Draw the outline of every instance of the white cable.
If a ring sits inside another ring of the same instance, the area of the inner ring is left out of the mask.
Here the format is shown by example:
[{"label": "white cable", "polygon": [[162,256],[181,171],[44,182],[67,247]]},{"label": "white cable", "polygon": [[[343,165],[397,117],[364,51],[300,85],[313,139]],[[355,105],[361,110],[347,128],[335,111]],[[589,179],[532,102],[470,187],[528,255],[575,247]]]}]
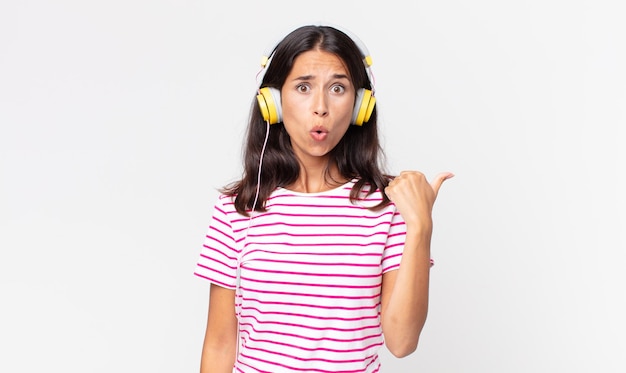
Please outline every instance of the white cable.
[{"label": "white cable", "polygon": [[262,149],[260,156],[255,196],[248,222],[248,226],[246,229],[246,233],[244,238],[242,250],[238,257],[236,273],[235,303],[240,300],[239,305],[239,310],[236,314],[238,322],[237,328],[236,347],[236,361],[238,358],[241,341],[240,340],[240,327],[239,323],[241,310],[242,297],[240,293],[241,271],[241,266],[242,260],[247,243],[248,232],[251,226],[252,216],[251,214],[255,209],[260,192],[261,172],[264,155],[269,136],[270,127],[269,120],[266,123],[266,133]]},{"label": "white cable", "polygon": [[266,121],[266,133],[262,149],[260,156],[257,180],[256,192],[254,202],[252,208],[254,212],[254,210],[256,206],[256,202],[257,203],[260,191],[261,175],[261,171],[263,162],[264,154],[269,136],[270,126],[269,121]]}]

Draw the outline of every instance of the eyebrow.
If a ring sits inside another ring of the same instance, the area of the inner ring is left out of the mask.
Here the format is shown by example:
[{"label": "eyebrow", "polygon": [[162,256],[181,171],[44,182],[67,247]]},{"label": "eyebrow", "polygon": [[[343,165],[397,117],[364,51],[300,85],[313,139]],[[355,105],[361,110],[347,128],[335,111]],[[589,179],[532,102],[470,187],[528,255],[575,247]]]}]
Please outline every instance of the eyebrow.
[{"label": "eyebrow", "polygon": [[[303,81],[316,79],[314,75],[303,75],[305,76],[300,76],[293,79],[295,81]],[[333,74],[332,77],[334,79],[345,79],[349,80],[349,78],[347,75],[343,74]]]}]

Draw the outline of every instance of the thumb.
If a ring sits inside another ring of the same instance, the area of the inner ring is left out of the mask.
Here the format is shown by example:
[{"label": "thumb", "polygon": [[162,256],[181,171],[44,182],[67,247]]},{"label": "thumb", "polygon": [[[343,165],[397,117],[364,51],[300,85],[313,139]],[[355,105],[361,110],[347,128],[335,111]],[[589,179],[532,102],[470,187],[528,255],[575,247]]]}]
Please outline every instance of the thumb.
[{"label": "thumb", "polygon": [[440,188],[444,181],[449,179],[455,176],[453,173],[449,172],[441,172],[443,173],[439,173],[431,183],[431,186],[435,194],[435,196],[437,196]]}]

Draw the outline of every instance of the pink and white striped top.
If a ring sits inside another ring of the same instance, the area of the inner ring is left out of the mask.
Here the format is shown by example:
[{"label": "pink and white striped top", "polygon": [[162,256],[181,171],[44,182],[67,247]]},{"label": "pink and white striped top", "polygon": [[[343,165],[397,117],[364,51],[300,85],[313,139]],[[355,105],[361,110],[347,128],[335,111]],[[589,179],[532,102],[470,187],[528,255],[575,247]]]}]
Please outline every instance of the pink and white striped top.
[{"label": "pink and white striped top", "polygon": [[236,372],[319,372],[324,373],[379,372],[380,364],[377,352],[383,342],[380,320],[380,296],[382,273],[399,268],[406,232],[404,222],[392,203],[377,212],[366,208],[382,201],[379,191],[353,205],[348,198],[354,182],[349,182],[341,187],[321,193],[297,193],[278,187],[267,201],[267,213],[257,213],[250,219],[237,213],[230,197],[220,196],[215,206],[209,230],[194,274],[222,287],[236,289],[238,259],[241,269],[236,309],[239,319],[241,344],[235,367]]}]

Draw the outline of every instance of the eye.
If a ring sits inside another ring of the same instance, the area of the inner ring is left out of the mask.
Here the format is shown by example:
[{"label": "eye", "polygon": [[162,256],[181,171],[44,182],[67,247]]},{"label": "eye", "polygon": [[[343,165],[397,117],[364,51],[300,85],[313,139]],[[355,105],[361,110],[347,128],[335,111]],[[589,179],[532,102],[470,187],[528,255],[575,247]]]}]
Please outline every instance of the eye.
[{"label": "eye", "polygon": [[306,84],[300,84],[296,86],[296,90],[301,93],[308,93],[310,91],[310,87]]},{"label": "eye", "polygon": [[339,84],[336,84],[331,87],[331,92],[336,94],[340,94],[344,93],[346,89],[345,88],[344,86]]}]

